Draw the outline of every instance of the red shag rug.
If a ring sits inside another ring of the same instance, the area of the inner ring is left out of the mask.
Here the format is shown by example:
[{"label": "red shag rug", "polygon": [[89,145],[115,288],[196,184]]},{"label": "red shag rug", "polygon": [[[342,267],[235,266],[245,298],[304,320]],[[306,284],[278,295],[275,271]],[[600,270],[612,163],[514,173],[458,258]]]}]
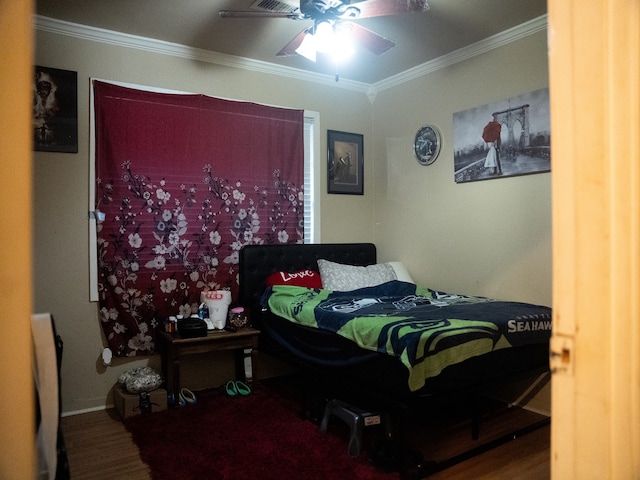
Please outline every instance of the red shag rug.
[{"label": "red shag rug", "polygon": [[347,450],[348,430],[333,432],[331,427],[326,434],[320,433],[318,425],[300,417],[300,406],[289,397],[266,383],[261,384],[255,392],[247,396],[230,397],[218,390],[196,392],[197,402],[188,406],[161,412],[141,414],[126,420],[125,425],[139,449],[143,461],[149,465],[153,479],[268,480],[294,479],[309,480],[347,479],[354,480],[387,480],[399,478],[398,473],[383,473],[367,460],[366,451],[356,458],[349,457]]}]

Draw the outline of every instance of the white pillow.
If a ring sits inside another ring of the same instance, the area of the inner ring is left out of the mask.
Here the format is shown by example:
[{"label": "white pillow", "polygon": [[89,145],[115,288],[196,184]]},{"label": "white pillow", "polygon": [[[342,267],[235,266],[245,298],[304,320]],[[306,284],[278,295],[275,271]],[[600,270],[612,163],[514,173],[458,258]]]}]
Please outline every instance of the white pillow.
[{"label": "white pillow", "polygon": [[410,283],[415,283],[412,278],[408,271],[402,262],[396,261],[392,262],[388,262],[393,268],[396,274],[397,280]]},{"label": "white pillow", "polygon": [[348,291],[366,287],[378,285],[389,281],[396,280],[396,275],[392,266],[388,264],[378,264],[367,266],[355,266],[336,263],[322,259],[318,259],[318,265],[324,289],[336,291]]},{"label": "white pillow", "polygon": [[413,283],[411,278],[406,269],[401,262],[394,262],[378,264],[367,266],[356,266],[341,264],[322,259],[318,259],[318,266],[322,281],[323,288],[335,291],[348,291],[366,287],[374,286],[394,280],[398,280]]}]

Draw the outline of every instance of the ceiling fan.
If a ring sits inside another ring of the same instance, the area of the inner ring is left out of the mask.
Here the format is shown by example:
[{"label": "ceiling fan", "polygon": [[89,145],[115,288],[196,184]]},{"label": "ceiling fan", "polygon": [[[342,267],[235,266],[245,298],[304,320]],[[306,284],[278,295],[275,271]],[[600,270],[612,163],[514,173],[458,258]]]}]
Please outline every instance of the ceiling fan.
[{"label": "ceiling fan", "polygon": [[[427,0],[365,0],[352,3],[348,0],[300,0],[299,9],[293,12],[247,11],[220,10],[219,15],[224,18],[285,18],[295,20],[312,20],[313,24],[299,33],[277,53],[277,56],[290,56],[299,54],[315,62],[317,50],[325,53],[346,49],[346,39],[348,38],[377,55],[381,55],[393,47],[395,43],[379,34],[353,22],[352,20],[401,14],[426,12],[429,8]],[[329,47],[323,38],[330,39]]]}]

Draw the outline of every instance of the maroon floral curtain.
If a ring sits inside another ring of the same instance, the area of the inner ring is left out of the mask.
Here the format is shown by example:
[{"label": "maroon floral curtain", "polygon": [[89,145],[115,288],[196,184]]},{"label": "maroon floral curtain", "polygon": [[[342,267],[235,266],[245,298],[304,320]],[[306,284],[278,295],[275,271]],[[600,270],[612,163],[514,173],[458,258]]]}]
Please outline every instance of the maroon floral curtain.
[{"label": "maroon floral curtain", "polygon": [[101,323],[110,347],[117,356],[147,355],[155,352],[155,330],[164,327],[164,320],[170,315],[196,313],[202,290],[229,289],[235,302],[238,288],[237,266],[240,248],[248,244],[279,243],[301,243],[303,239],[303,112],[204,96],[155,93],[94,81],[96,137],[96,209],[106,215],[98,225],[98,285]]}]

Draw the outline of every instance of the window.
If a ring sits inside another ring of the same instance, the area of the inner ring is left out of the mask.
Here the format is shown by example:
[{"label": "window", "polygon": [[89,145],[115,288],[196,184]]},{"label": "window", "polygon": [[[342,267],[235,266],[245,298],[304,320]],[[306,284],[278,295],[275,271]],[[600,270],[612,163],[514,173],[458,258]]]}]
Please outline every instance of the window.
[{"label": "window", "polygon": [[304,226],[305,230],[304,239],[304,243],[318,243],[320,239],[320,166],[319,115],[317,112],[311,112],[305,111],[304,120],[305,163],[304,182]]}]

